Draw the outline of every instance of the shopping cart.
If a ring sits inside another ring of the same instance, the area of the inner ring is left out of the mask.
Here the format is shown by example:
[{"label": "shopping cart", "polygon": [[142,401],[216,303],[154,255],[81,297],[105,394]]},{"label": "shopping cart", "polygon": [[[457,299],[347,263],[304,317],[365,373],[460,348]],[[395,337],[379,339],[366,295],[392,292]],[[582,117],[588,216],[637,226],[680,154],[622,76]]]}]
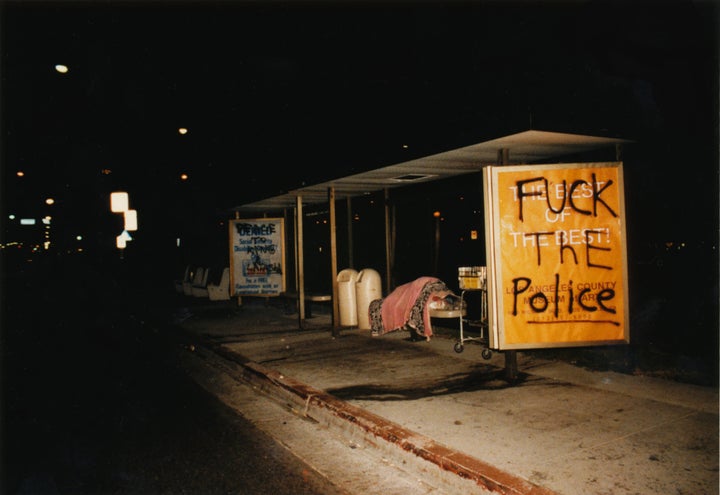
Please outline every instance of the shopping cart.
[{"label": "shopping cart", "polygon": [[[473,266],[469,267],[458,267],[458,275],[459,287],[461,291],[460,297],[461,305],[465,305],[465,294],[468,292],[480,292],[480,320],[472,320],[465,318],[463,314],[459,318],[459,338],[454,345],[455,352],[459,353],[463,352],[465,342],[472,341],[480,344],[484,346],[481,355],[486,360],[492,358],[492,352],[488,347],[487,330],[488,326],[487,311],[487,279],[485,266]],[[464,330],[465,323],[469,326],[478,327],[480,330],[480,335],[476,337],[465,337]]]}]

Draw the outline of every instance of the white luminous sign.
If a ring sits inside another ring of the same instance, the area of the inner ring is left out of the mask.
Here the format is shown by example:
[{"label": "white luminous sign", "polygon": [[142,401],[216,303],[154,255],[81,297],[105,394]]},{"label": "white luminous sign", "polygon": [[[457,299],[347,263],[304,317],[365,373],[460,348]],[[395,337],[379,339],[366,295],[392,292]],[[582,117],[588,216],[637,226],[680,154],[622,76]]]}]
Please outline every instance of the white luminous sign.
[{"label": "white luminous sign", "polygon": [[137,210],[129,210],[129,196],[127,192],[113,192],[110,197],[111,201],[111,211],[115,213],[122,213],[124,221],[124,229],[120,236],[117,236],[116,240],[116,244],[119,249],[123,249],[126,247],[126,243],[132,239],[128,231],[137,231]]},{"label": "white luminous sign", "polygon": [[124,230],[120,235],[116,237],[116,246],[121,249],[125,249],[127,241],[131,241],[133,239],[132,238],[127,231],[128,230]]},{"label": "white luminous sign", "polygon": [[137,210],[128,210],[124,212],[125,228],[126,231],[137,231]]},{"label": "white luminous sign", "polygon": [[111,211],[117,213],[124,212],[129,209],[129,197],[128,193],[124,192],[112,192],[111,195]]}]

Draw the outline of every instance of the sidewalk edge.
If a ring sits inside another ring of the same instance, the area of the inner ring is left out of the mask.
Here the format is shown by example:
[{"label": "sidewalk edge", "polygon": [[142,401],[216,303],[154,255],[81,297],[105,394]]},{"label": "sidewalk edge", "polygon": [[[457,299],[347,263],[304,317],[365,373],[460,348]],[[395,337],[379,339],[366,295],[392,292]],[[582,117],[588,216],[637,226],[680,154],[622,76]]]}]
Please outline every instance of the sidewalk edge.
[{"label": "sidewalk edge", "polygon": [[433,469],[437,471],[433,475],[438,476],[445,483],[460,489],[468,489],[470,483],[485,493],[503,495],[556,495],[553,491],[501,470],[460,451],[448,447],[430,438],[410,430],[366,410],[343,401],[325,392],[252,361],[221,345],[210,345],[210,349],[218,356],[239,365],[239,378],[264,392],[293,403],[302,414],[314,420],[340,429],[352,435],[360,435],[363,441],[391,455],[401,455],[403,463],[411,463],[423,471]]}]

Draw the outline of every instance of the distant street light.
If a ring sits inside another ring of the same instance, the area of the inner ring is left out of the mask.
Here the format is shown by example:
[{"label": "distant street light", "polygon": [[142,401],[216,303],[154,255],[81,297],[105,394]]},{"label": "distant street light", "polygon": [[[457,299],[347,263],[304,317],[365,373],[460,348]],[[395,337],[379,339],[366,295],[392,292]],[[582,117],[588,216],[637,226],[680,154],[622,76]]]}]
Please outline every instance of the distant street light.
[{"label": "distant street light", "polygon": [[58,73],[65,74],[69,72],[69,68],[65,65],[61,64],[57,64],[56,66],[55,64],[55,69]]},{"label": "distant street light", "polygon": [[47,198],[45,201],[46,204],[48,205],[52,205],[56,202],[55,201],[53,198]]}]

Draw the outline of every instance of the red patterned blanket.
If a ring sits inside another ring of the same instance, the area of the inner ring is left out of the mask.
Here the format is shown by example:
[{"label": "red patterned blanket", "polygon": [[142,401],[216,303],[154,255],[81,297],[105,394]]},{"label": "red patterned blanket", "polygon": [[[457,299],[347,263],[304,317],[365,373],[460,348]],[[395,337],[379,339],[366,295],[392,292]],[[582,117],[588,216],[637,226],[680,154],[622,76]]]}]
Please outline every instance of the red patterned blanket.
[{"label": "red patterned blanket", "polygon": [[380,336],[390,332],[407,329],[413,331],[429,340],[432,335],[432,329],[428,303],[434,300],[442,299],[449,295],[453,294],[442,281],[433,277],[421,277],[413,281],[400,286],[383,299],[376,299],[370,303],[369,312],[371,327],[373,336]]}]

